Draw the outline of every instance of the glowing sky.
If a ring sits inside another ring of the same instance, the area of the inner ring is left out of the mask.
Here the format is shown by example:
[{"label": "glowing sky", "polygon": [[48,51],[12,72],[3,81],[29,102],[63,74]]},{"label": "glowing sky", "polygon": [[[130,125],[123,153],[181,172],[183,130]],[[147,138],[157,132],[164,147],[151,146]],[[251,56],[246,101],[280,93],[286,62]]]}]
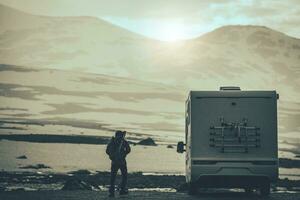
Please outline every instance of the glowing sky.
[{"label": "glowing sky", "polygon": [[81,15],[98,17],[130,30],[149,37],[161,40],[171,41],[181,39],[186,39],[196,37],[221,26],[236,24],[247,24],[268,26],[269,27],[295,37],[300,38],[300,0],[236,0],[232,1],[226,0],[188,0],[184,1],[180,0],[113,0],[46,0],[0,0],[0,3],[34,14],[56,16],[81,16]]}]

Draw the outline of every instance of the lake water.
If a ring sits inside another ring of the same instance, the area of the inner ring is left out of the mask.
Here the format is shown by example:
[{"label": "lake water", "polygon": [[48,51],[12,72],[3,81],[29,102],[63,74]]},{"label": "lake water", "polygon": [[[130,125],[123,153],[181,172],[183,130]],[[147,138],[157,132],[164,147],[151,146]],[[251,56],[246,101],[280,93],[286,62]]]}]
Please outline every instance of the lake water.
[{"label": "lake water", "polygon": [[[28,171],[28,169],[19,169],[23,166],[32,165],[42,163],[52,168],[49,169],[30,170],[32,171],[53,172],[64,173],[81,169],[86,169],[92,171],[110,171],[110,162],[105,152],[105,145],[72,144],[39,143],[21,142],[2,140],[0,143],[0,155],[1,159],[0,166],[0,170],[11,171]],[[151,146],[132,146],[132,152],[129,154],[127,159],[129,172],[159,173],[160,174],[184,174],[185,166],[185,159],[184,154],[177,154],[175,148],[169,148],[165,145]],[[300,169],[296,168],[288,169],[284,168],[280,168],[280,178],[300,179]],[[289,152],[280,151],[279,156],[288,158],[294,154]],[[17,159],[15,158],[22,155],[26,155],[27,159]]]},{"label": "lake water", "polygon": [[[0,154],[1,160],[0,165],[0,169],[11,171],[19,171],[21,166],[31,165],[41,163],[51,167],[51,169],[45,169],[41,171],[66,172],[82,169],[87,169],[91,171],[110,171],[110,161],[105,152],[106,145],[71,144],[39,143],[22,142],[8,141],[4,140],[0,142]],[[166,145],[161,145],[152,147],[144,146],[135,146],[131,145],[132,151],[127,157],[128,165],[128,170],[131,172],[139,172],[137,171],[147,172],[170,173],[183,174],[184,170],[184,155],[176,153],[176,149],[167,148]],[[26,155],[28,159],[17,159],[15,158],[21,155]]]}]

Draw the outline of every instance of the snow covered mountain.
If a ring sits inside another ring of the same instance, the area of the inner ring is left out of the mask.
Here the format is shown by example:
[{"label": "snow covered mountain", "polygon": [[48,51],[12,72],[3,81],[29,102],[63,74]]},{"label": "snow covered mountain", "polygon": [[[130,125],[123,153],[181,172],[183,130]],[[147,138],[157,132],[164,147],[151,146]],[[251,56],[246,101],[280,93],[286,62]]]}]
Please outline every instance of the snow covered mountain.
[{"label": "snow covered mountain", "polygon": [[153,40],[131,32],[102,20],[91,17],[49,17],[32,15],[4,6],[0,6],[0,63],[24,66],[44,68],[66,69],[99,73],[174,84],[193,89],[214,89],[222,85],[237,85],[247,89],[276,89],[282,94],[283,98],[299,102],[300,70],[300,40],[270,29],[266,27],[254,26],[230,26],[222,27],[195,39],[178,42],[170,43]]},{"label": "snow covered mountain", "polygon": [[86,120],[96,119],[108,127],[121,128],[126,126],[130,131],[150,133],[165,131],[169,133],[183,133],[183,123],[184,99],[189,89],[210,89],[215,90],[224,85],[236,85],[244,89],[253,89],[262,90],[267,89],[277,90],[280,95],[279,108],[281,131],[299,131],[300,107],[300,40],[268,28],[259,26],[225,26],[194,39],[172,43],[157,41],[134,33],[99,19],[91,17],[56,17],[36,16],[4,6],[0,5],[0,63],[1,103],[1,117],[20,117],[40,119],[64,118],[68,119],[75,118]]}]

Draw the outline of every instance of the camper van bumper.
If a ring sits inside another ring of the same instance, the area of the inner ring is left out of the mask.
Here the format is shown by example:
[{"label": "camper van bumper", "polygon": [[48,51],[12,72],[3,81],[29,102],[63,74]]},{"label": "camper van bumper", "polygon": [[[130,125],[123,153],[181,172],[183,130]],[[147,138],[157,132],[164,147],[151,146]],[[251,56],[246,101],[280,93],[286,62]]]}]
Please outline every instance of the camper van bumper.
[{"label": "camper van bumper", "polygon": [[245,165],[241,164],[240,166],[220,165],[216,164],[215,166],[207,165],[193,165],[191,168],[191,182],[196,182],[200,179],[203,179],[203,177],[229,177],[227,178],[234,177],[251,177],[250,179],[254,178],[263,177],[268,179],[269,181],[274,182],[278,179],[278,165],[261,165],[257,166],[253,164],[251,165]]},{"label": "camper van bumper", "polygon": [[203,175],[198,178],[197,181],[193,182],[194,184],[196,183],[198,187],[202,187],[227,188],[261,188],[270,183],[270,181],[269,177],[262,175],[239,175],[241,176],[235,175]]}]

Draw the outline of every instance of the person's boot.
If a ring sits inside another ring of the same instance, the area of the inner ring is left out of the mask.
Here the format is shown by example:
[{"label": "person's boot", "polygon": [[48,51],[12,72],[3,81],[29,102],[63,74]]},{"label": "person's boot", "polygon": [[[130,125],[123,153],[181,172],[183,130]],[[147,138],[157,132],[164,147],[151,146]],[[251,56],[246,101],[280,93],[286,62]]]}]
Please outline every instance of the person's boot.
[{"label": "person's boot", "polygon": [[121,189],[119,193],[121,195],[127,195],[128,194],[128,190],[126,189]]},{"label": "person's boot", "polygon": [[110,188],[109,191],[109,197],[115,197],[115,189],[114,188]]},{"label": "person's boot", "polygon": [[115,196],[114,192],[109,192],[109,196],[107,197],[114,198]]}]

